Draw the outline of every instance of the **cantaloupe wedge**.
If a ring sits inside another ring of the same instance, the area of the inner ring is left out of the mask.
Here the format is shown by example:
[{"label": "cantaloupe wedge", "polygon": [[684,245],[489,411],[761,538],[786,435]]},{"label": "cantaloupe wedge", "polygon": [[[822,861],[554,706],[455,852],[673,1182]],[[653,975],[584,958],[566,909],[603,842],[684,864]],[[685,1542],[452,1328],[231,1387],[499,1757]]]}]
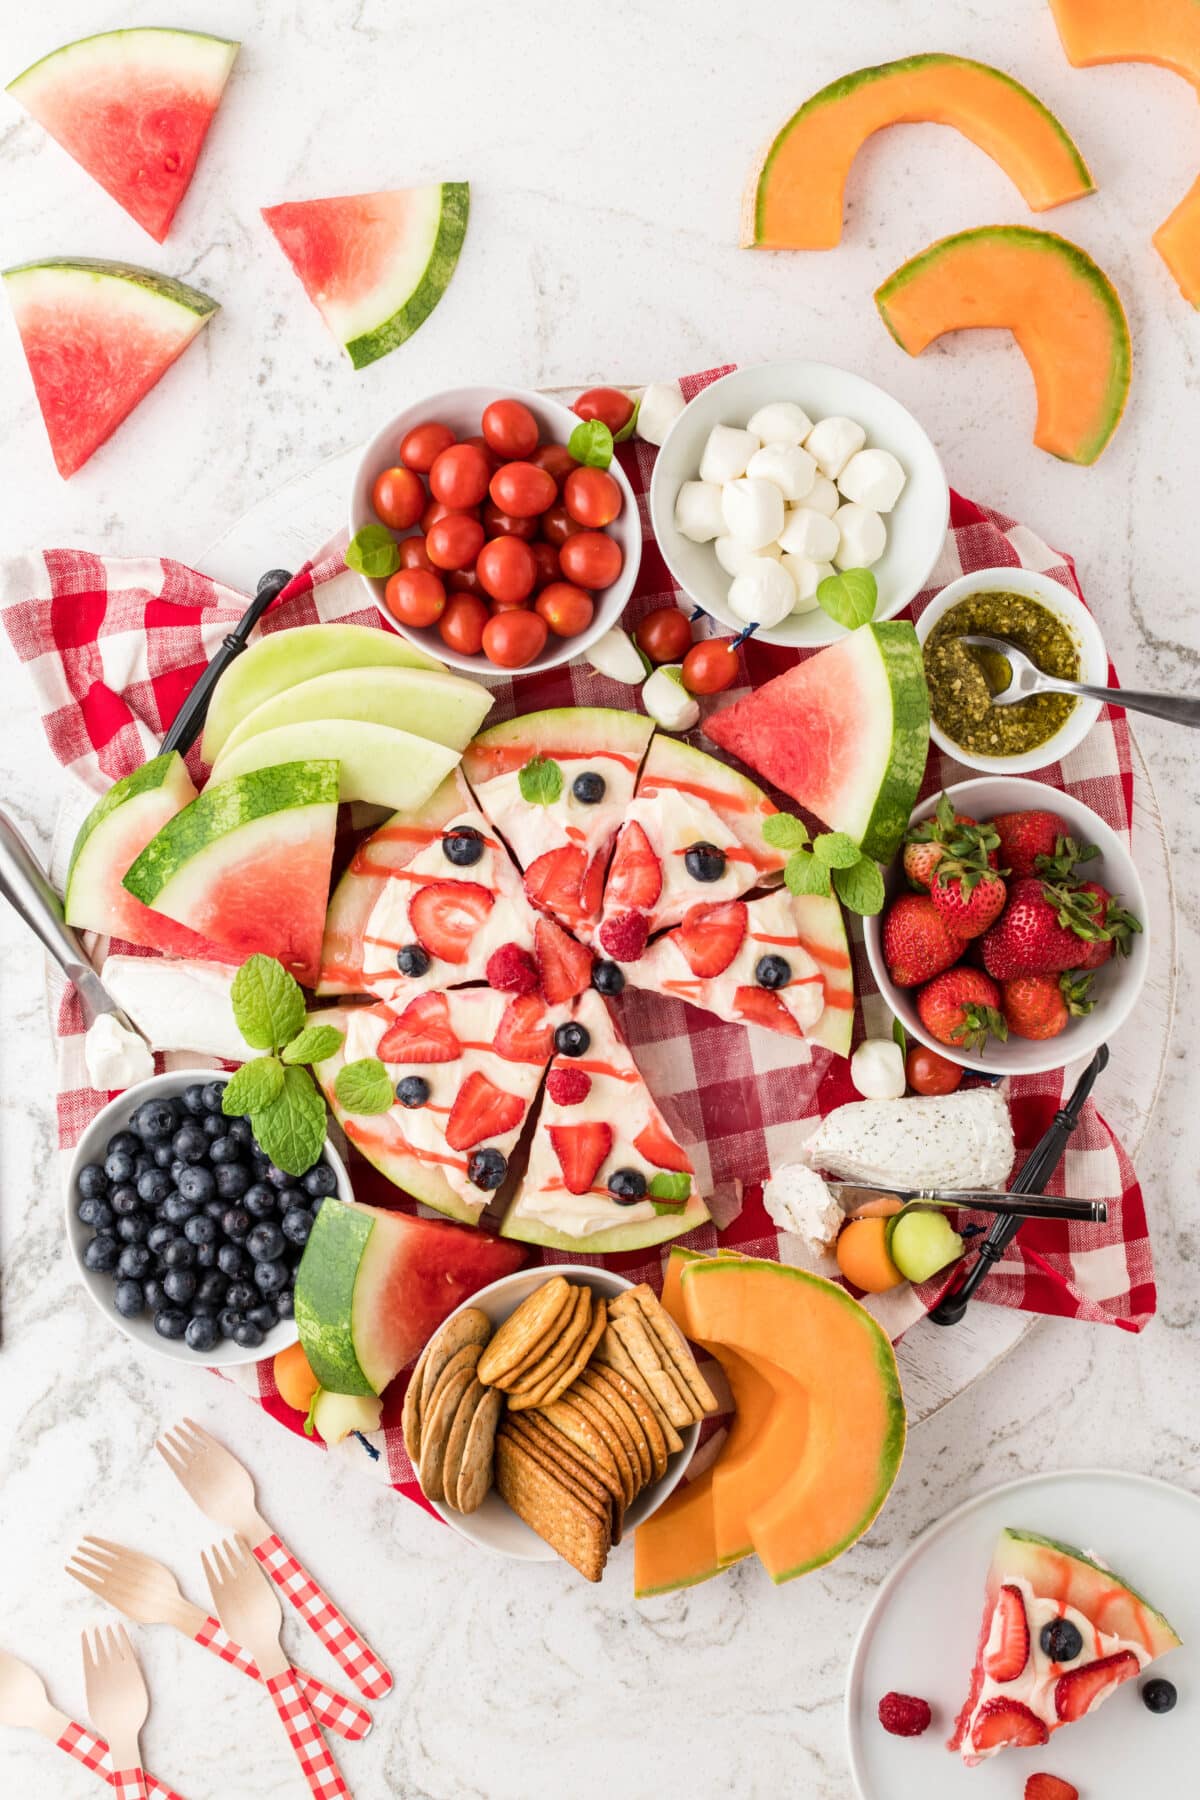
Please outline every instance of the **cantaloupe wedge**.
[{"label": "cantaloupe wedge", "polygon": [[876,304],[893,338],[912,356],[945,333],[975,327],[1008,328],[1029,363],[1037,394],[1036,444],[1057,457],[1083,464],[1093,463],[1108,444],[1120,420],[1128,394],[1132,360],[1129,330],[1121,300],[1109,278],[1084,250],[1053,233],[1026,227],[989,225],[941,239],[897,269],[876,291]]},{"label": "cantaloupe wedge", "polygon": [[1200,307],[1200,177],[1184,198],[1153,235],[1153,243],[1167,265],[1185,298],[1194,306]]},{"label": "cantaloupe wedge", "polygon": [[1049,0],[1067,59],[1077,68],[1124,61],[1144,61],[1171,69],[1200,88],[1200,9],[1194,0]]},{"label": "cantaloupe wedge", "polygon": [[804,103],[770,143],[752,177],[745,197],[742,242],[750,248],[828,249],[837,245],[842,235],[845,184],[858,150],[873,133],[897,123],[932,122],[953,126],[1004,168],[1032,210],[1043,211],[1090,193],[1095,185],[1075,142],[1054,115],[1026,88],[999,69],[959,56],[926,53],[855,71],[829,84]]}]

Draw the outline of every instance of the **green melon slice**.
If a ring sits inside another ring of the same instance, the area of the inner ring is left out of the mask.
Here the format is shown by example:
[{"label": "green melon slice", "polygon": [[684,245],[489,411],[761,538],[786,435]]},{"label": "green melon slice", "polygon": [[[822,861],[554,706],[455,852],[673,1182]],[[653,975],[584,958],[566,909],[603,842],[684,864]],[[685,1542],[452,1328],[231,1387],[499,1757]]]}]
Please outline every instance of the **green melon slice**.
[{"label": "green melon slice", "polygon": [[217,302],[186,284],[133,265],[85,258],[57,258],[16,266],[2,273],[58,471],[66,479],[76,472],[135,408],[218,309]]},{"label": "green melon slice", "polygon": [[492,695],[479,684],[448,673],[400,667],[346,668],[311,677],[265,701],[233,728],[225,741],[222,758],[262,732],[322,720],[355,720],[399,730],[461,752],[492,706]]},{"label": "green melon slice", "polygon": [[177,208],[190,182],[200,151],[240,46],[235,42],[193,31],[158,28],[127,28],[94,35],[62,46],[30,67],[8,84],[8,91],[107,192],[159,243],[164,241]]},{"label": "green melon slice", "polygon": [[313,1398],[312,1423],[317,1433],[328,1447],[333,1447],[354,1433],[371,1433],[380,1429],[382,1421],[382,1401],[375,1395],[347,1395],[322,1387]]},{"label": "green melon slice", "polygon": [[403,1355],[395,1348],[398,1338],[407,1332],[406,1323],[387,1302],[395,1254],[404,1248],[403,1226],[396,1227],[386,1211],[334,1198],[320,1206],[297,1273],[295,1292],[296,1320],[307,1360],[322,1387],[347,1395],[381,1394],[403,1365]]},{"label": "green melon slice", "polygon": [[745,762],[833,830],[848,832],[876,861],[888,862],[899,846],[920,786],[928,751],[929,708],[920,647],[912,624],[893,621],[863,626],[710,717],[702,727],[710,739]]},{"label": "green melon slice", "polygon": [[761,823],[777,809],[758,786],[738,770],[668,734],[658,732],[651,745],[638,783],[637,796],[640,800],[661,793],[680,793],[709,805],[750,852],[756,867],[764,874],[780,871],[786,858],[764,842]]},{"label": "green melon slice", "polygon": [[453,275],[465,234],[469,209],[468,183],[448,182],[422,187],[283,204],[263,209],[263,218],[279,242],[309,296],[356,369],[382,357],[412,335],[435,308]]},{"label": "green melon slice", "polygon": [[316,983],[332,858],[338,796],[338,765],[328,761],[299,761],[213,784],[159,830],[126,873],[123,884],[139,901],[229,947],[231,962],[259,952],[274,956],[308,987]]},{"label": "green melon slice", "polygon": [[807,1029],[804,1036],[841,1056],[849,1056],[853,1036],[855,991],[849,944],[842,909],[835,896],[793,896],[792,907],[803,948],[811,955],[821,971],[825,985],[825,1008],[815,1024]]},{"label": "green melon slice", "polygon": [[256,770],[310,757],[338,761],[340,773],[339,792],[341,801],[369,801],[393,810],[421,807],[459,760],[457,751],[390,726],[339,718],[320,718],[308,722],[274,727],[227,747],[212,770],[212,781],[221,781]]}]

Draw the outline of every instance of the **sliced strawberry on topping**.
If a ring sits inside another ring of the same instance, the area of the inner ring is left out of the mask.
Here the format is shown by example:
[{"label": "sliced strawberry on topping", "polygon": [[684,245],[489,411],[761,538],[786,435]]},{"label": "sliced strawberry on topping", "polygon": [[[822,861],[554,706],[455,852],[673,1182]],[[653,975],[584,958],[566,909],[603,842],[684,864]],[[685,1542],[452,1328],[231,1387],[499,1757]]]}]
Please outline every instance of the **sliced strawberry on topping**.
[{"label": "sliced strawberry on topping", "polygon": [[551,1070],[546,1081],[546,1091],[556,1105],[568,1106],[581,1103],[592,1089],[591,1077],[583,1070],[567,1065]]},{"label": "sliced strawberry on topping", "polygon": [[554,1027],[539,995],[521,995],[509,1002],[498,1024],[494,1044],[496,1053],[512,1061],[545,1064],[554,1054]]},{"label": "sliced strawberry on topping", "polygon": [[1025,1786],[1023,1800],[1079,1800],[1079,1792],[1074,1785],[1056,1776],[1041,1771],[1028,1776]]},{"label": "sliced strawberry on topping", "polygon": [[1020,1590],[1014,1585],[1006,1584],[1000,1590],[993,1619],[993,1632],[996,1618],[1000,1620],[1000,1639],[996,1649],[985,1653],[983,1660],[984,1672],[997,1682],[1004,1683],[1017,1679],[1026,1667],[1030,1649],[1030,1633],[1023,1597]]},{"label": "sliced strawberry on topping", "polygon": [[1032,1747],[1043,1745],[1048,1741],[1049,1733],[1045,1724],[1023,1703],[1003,1698],[993,1698],[981,1707],[971,1727],[971,1745],[978,1750],[992,1750],[1011,1746]]},{"label": "sliced strawberry on topping", "polygon": [[421,886],[409,901],[410,921],[420,943],[431,954],[454,965],[466,962],[472,939],[494,906],[494,894],[476,882],[440,881]]},{"label": "sliced strawberry on topping", "polygon": [[500,1088],[479,1071],[473,1071],[462,1084],[451,1109],[446,1126],[446,1141],[453,1150],[463,1150],[516,1129],[524,1117],[527,1105],[523,1099]]},{"label": "sliced strawberry on topping", "polygon": [[604,893],[606,909],[615,911],[648,910],[658,901],[662,890],[662,867],[642,826],[636,820],[626,823],[619,834]]},{"label": "sliced strawberry on topping", "polygon": [[427,993],[413,999],[387,1030],[378,1045],[377,1055],[384,1063],[436,1063],[456,1060],[462,1053],[462,1046],[452,1027],[447,999],[441,993]]},{"label": "sliced strawberry on topping", "polygon": [[760,987],[748,985],[738,987],[735,991],[733,1005],[739,1018],[785,1035],[803,1037],[803,1032],[794,1017],[776,994]]},{"label": "sliced strawberry on topping", "polygon": [[549,1134],[568,1192],[581,1194],[589,1191],[602,1164],[611,1151],[613,1140],[612,1127],[598,1120],[585,1123],[549,1126]]},{"label": "sliced strawberry on topping", "polygon": [[590,986],[593,956],[585,947],[572,938],[552,918],[538,918],[535,930],[535,959],[543,995],[550,1004],[565,1002],[586,990]]},{"label": "sliced strawberry on topping", "polygon": [[606,851],[594,856],[588,866],[580,891],[580,908],[582,919],[594,919],[600,912],[603,899],[607,859]]},{"label": "sliced strawberry on topping", "polygon": [[1118,1685],[1137,1676],[1140,1670],[1139,1658],[1131,1651],[1122,1651],[1078,1667],[1061,1676],[1055,1686],[1055,1708],[1057,1716],[1063,1722],[1078,1721]]},{"label": "sliced strawberry on topping", "polygon": [[668,1134],[662,1123],[657,1118],[653,1118],[633,1140],[635,1148],[646,1161],[659,1168],[675,1172],[694,1173],[693,1166],[684,1151]]},{"label": "sliced strawberry on topping", "polygon": [[716,903],[699,903],[688,908],[674,936],[694,975],[703,978],[714,978],[729,967],[745,939],[748,926],[747,908],[740,900]]},{"label": "sliced strawberry on topping", "polygon": [[587,859],[584,851],[576,845],[564,845],[544,853],[529,864],[524,876],[525,892],[532,904],[547,912],[556,913],[573,922],[582,917],[581,888],[587,873]]}]

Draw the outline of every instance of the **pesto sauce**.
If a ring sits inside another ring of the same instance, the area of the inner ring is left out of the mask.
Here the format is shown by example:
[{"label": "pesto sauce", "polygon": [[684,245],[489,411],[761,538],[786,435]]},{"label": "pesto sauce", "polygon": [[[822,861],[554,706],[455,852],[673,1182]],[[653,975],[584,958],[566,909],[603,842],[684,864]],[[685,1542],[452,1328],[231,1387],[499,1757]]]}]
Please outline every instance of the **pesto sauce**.
[{"label": "pesto sauce", "polygon": [[942,732],[973,755],[997,757],[1022,754],[1048,741],[1063,727],[1078,702],[1070,695],[1040,694],[1006,707],[992,703],[992,687],[1001,692],[1011,675],[1007,661],[995,653],[964,647],[960,637],[975,633],[1007,638],[1046,674],[1065,680],[1080,679],[1079,647],[1063,621],[1037,600],[1011,592],[987,591],[968,596],[949,609],[935,625],[924,645],[924,664],[932,715]]}]

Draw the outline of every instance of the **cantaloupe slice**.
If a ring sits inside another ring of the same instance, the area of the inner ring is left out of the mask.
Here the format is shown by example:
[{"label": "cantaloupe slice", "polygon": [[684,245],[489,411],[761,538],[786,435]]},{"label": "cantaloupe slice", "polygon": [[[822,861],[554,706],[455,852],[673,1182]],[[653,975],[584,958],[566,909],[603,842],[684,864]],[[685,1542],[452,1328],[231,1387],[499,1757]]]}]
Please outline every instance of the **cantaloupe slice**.
[{"label": "cantaloupe slice", "polygon": [[1200,9],[1195,0],[1049,0],[1067,59],[1077,68],[1124,61],[1145,61],[1169,68],[1200,88]]},{"label": "cantaloupe slice", "polygon": [[1184,296],[1194,306],[1200,307],[1200,178],[1198,178],[1182,201],[1154,233],[1152,242],[1165,262]]},{"label": "cantaloupe slice", "polygon": [[910,355],[917,355],[942,334],[972,327],[1008,328],[1031,367],[1037,394],[1036,445],[1061,458],[1086,465],[1095,461],[1110,441],[1123,412],[1129,389],[1132,357],[1129,330],[1121,300],[1109,278],[1083,249],[1050,232],[1019,226],[988,226],[958,233],[938,241],[896,270],[875,292],[876,304],[891,334]]},{"label": "cantaloupe slice", "polygon": [[745,196],[742,241],[745,246],[778,249],[825,249],[837,246],[842,234],[845,184],[858,150],[873,133],[897,123],[930,122],[953,126],[1003,167],[1033,211],[1044,211],[1092,192],[1095,185],[1079,150],[1060,122],[1029,90],[999,69],[963,57],[926,53],[855,71],[829,84],[805,102],[770,143],[752,177]]}]

